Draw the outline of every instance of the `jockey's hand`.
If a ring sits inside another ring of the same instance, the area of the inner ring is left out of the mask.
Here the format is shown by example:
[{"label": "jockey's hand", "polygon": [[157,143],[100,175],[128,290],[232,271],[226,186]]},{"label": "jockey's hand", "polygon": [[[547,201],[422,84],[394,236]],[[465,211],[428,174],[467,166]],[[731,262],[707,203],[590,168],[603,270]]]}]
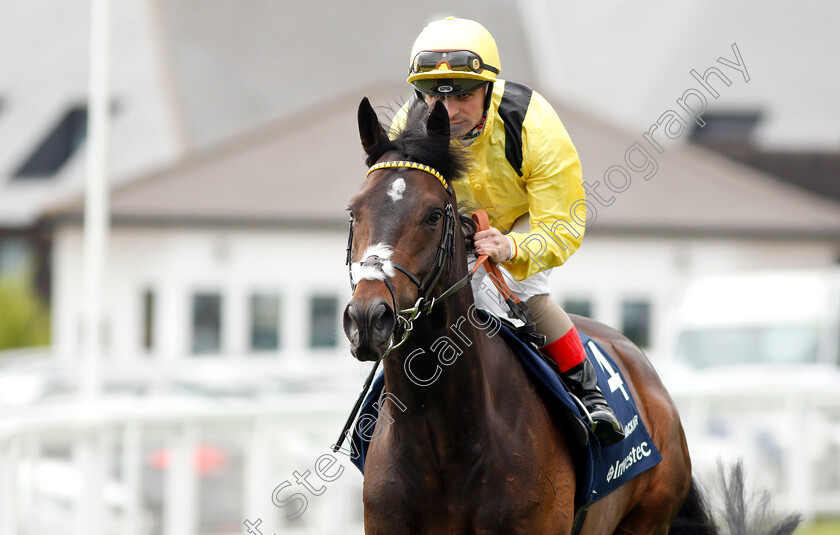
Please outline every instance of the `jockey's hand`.
[{"label": "jockey's hand", "polygon": [[492,226],[487,230],[476,232],[474,236],[474,243],[477,255],[488,255],[493,262],[498,263],[507,261],[511,255],[510,241],[496,228]]}]

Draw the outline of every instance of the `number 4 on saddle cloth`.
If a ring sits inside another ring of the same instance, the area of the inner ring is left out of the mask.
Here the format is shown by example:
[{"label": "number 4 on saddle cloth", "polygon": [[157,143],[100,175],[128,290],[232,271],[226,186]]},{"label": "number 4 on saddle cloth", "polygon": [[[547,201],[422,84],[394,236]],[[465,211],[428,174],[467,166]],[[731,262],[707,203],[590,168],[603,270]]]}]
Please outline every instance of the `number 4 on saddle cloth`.
[{"label": "number 4 on saddle cloth", "polygon": [[[639,415],[634,401],[615,362],[594,340],[582,333],[580,337],[598,376],[598,384],[624,428],[625,438],[614,445],[602,447],[590,429],[579,403],[567,392],[556,373],[530,344],[526,343],[502,322],[499,333],[514,350],[531,377],[540,388],[544,401],[570,418],[570,428],[578,432],[579,442],[575,462],[578,483],[575,496],[575,508],[587,507],[638,475],[658,464],[662,459]],[[384,377],[380,372],[363,404],[360,417],[369,422],[378,417],[379,402],[384,393]],[[365,458],[370,442],[370,436],[360,436],[358,428],[353,426],[351,461],[364,473]],[[482,321],[490,321],[488,313],[478,308]]]}]

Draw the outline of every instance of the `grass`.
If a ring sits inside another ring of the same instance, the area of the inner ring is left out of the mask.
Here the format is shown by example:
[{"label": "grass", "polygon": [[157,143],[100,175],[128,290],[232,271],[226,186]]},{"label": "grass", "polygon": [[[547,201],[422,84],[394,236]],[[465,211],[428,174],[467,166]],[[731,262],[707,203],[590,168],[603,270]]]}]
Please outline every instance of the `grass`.
[{"label": "grass", "polygon": [[806,526],[799,529],[795,532],[795,535],[840,535],[840,519],[825,519],[821,520],[818,520]]}]

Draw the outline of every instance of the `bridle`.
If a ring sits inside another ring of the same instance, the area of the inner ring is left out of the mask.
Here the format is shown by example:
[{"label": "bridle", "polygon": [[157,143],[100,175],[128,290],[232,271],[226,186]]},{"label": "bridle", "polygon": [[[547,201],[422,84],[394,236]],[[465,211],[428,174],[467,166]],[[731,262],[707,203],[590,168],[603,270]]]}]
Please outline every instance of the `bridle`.
[{"label": "bridle", "polygon": [[[414,321],[421,315],[430,313],[436,303],[447,298],[469,284],[474,273],[470,272],[438,296],[429,296],[442,276],[447,260],[451,261],[454,256],[455,246],[455,226],[457,221],[452,201],[453,190],[445,178],[432,167],[414,162],[404,161],[384,161],[369,168],[366,178],[374,171],[387,168],[405,168],[423,171],[437,178],[449,195],[444,212],[442,233],[435,256],[426,275],[421,279],[410,270],[396,262],[373,255],[366,258],[359,265],[379,271],[392,297],[393,310],[397,310],[396,295],[392,284],[384,269],[384,265],[386,261],[397,270],[407,276],[418,288],[418,298],[412,307],[399,311],[388,349],[384,352],[383,357],[406,342],[413,328]],[[350,276],[351,291],[355,291],[356,286],[352,271],[352,253],[354,224],[351,216],[349,227],[346,262]]]},{"label": "bridle", "polygon": [[[332,448],[335,453],[339,450],[351,427],[374,378],[380,362],[394,349],[398,348],[406,342],[412,331],[414,322],[420,315],[430,313],[435,304],[449,297],[469,284],[480,265],[489,259],[486,255],[479,257],[474,267],[462,278],[438,296],[430,297],[431,291],[437,284],[444,270],[445,262],[454,258],[454,245],[456,218],[452,201],[453,189],[440,173],[429,166],[407,161],[387,161],[378,163],[368,169],[366,178],[374,171],[386,168],[407,168],[421,170],[435,176],[449,195],[445,209],[442,233],[436,254],[431,267],[422,280],[405,267],[388,259],[382,259],[374,255],[364,259],[360,264],[367,268],[375,269],[382,275],[381,279],[386,285],[391,295],[395,312],[397,310],[396,297],[393,287],[385,270],[385,261],[408,277],[418,288],[418,298],[413,307],[399,311],[389,346],[381,358],[376,361],[370,371],[357,400],[338,438]],[[493,282],[502,294],[512,313],[525,324],[516,331],[522,330],[526,334],[534,331],[531,314],[526,305],[507,288],[500,273],[496,270]],[[355,291],[356,284],[353,280],[352,270],[353,220],[351,216],[349,227],[346,262],[350,276],[351,289]],[[487,228],[486,214],[479,210],[483,215],[483,221],[473,213],[473,219],[479,229]],[[492,275],[493,266],[488,261],[486,266]]]}]

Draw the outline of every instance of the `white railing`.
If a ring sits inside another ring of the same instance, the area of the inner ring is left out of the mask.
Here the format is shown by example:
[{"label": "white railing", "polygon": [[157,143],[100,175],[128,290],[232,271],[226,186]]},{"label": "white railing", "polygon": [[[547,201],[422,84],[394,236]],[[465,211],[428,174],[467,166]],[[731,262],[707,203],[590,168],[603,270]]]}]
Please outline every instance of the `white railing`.
[{"label": "white railing", "polygon": [[[250,524],[252,533],[361,533],[361,477],[345,455],[329,451],[354,397],[297,395],[255,403],[204,400],[199,403],[159,399],[105,400],[95,407],[76,404],[54,407],[40,407],[4,417],[0,429],[0,535],[24,535],[57,532],[65,533],[142,535],[149,534],[247,533]],[[298,493],[307,498],[307,508],[294,522],[286,519],[299,511],[302,501],[294,496]],[[276,488],[286,480],[290,484],[278,490],[275,500],[288,502],[281,507],[272,501]],[[329,468],[325,456],[332,454],[337,461]],[[326,473],[332,481],[321,481],[317,474]]]},{"label": "white railing", "polygon": [[779,374],[771,381],[752,382],[738,373],[728,374],[729,381],[709,381],[705,378],[671,387],[671,393],[679,409],[690,448],[694,470],[710,488],[716,482],[719,460],[726,466],[742,459],[747,471],[747,483],[758,491],[767,491],[779,508],[799,512],[807,519],[817,516],[837,516],[840,512],[840,382],[836,381],[836,370],[826,370],[826,375],[793,377]]},{"label": "white railing", "polygon": [[[329,450],[355,397],[354,391],[328,395],[301,394],[247,401],[222,398],[105,398],[96,406],[54,402],[14,412],[5,411],[0,418],[0,535],[26,535],[52,532],[119,535],[237,533],[270,534],[310,534],[361,533],[361,476],[344,455]],[[807,517],[840,514],[840,388],[832,381],[779,382],[775,387],[738,380],[726,382],[699,380],[669,385],[685,427],[696,473],[711,487],[718,459],[728,463],[744,459],[749,484],[769,491],[780,508],[801,512]],[[287,518],[299,512],[304,498],[307,508],[294,521]],[[327,454],[338,460],[332,465]]]}]

